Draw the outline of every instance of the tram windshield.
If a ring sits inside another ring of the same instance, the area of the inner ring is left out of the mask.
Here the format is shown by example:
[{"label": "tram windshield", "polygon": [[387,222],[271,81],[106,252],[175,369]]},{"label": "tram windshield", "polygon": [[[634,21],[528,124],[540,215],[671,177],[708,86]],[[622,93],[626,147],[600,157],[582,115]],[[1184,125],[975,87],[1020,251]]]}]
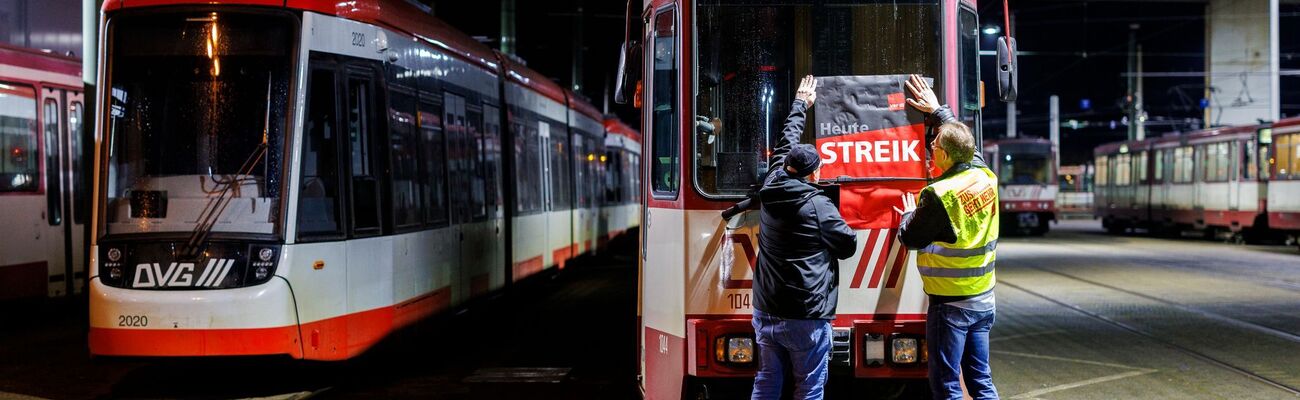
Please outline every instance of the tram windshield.
[{"label": "tram windshield", "polygon": [[998,174],[1000,183],[1006,185],[1045,185],[1051,182],[1048,178],[1052,176],[1051,146],[1047,144],[999,144],[999,165]]},{"label": "tram windshield", "polygon": [[283,15],[204,12],[180,12],[122,15],[109,22],[108,100],[106,133],[107,159],[104,234],[208,231],[265,234],[277,233],[281,200],[284,195],[282,169],[287,104],[289,94],[295,21]]},{"label": "tram windshield", "polygon": [[[936,1],[804,0],[782,2],[735,0],[700,0],[696,11],[697,81],[695,128],[695,177],[697,188],[706,195],[742,195],[765,173],[768,149],[779,138],[797,83],[802,76],[919,74],[935,78],[935,92],[942,93],[940,22],[941,10]],[[805,129],[804,142],[813,141],[813,129]]]}]

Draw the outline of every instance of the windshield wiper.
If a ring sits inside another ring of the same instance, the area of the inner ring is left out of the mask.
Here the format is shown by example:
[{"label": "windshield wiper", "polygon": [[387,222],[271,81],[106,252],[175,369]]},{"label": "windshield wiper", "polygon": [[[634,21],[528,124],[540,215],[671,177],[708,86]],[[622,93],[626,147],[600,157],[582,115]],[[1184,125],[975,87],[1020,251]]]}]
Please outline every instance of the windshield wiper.
[{"label": "windshield wiper", "polygon": [[183,249],[183,253],[190,258],[196,256],[201,246],[205,242],[229,203],[229,193],[239,191],[238,187],[246,180],[241,177],[250,175],[259,162],[266,154],[268,148],[269,130],[269,123],[272,88],[271,73],[268,71],[266,102],[264,113],[264,125],[261,142],[246,159],[234,176],[224,180],[213,177],[215,183],[224,185],[217,197],[210,200],[201,213],[188,241]]}]

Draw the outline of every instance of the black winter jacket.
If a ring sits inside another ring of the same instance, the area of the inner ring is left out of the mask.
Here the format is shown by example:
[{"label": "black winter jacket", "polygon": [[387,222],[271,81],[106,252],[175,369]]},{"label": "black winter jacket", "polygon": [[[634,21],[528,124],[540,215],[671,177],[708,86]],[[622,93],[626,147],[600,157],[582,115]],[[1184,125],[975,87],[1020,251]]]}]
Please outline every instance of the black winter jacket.
[{"label": "black winter jacket", "polygon": [[754,289],[754,305],[758,310],[784,319],[834,319],[837,304],[839,277],[838,259],[850,258],[856,251],[856,234],[844,221],[837,208],[819,189],[800,178],[789,177],[785,169],[785,159],[792,147],[799,142],[804,127],[806,104],[801,100],[795,100],[782,134],[770,157],[769,169],[759,193],[761,207],[761,221],[759,239],[760,252],[758,256]]}]

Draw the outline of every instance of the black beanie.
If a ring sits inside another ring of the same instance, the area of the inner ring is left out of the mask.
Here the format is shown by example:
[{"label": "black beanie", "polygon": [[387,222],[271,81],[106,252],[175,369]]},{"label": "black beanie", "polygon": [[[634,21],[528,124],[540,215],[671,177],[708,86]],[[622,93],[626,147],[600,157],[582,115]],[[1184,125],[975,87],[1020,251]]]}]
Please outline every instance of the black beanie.
[{"label": "black beanie", "polygon": [[790,151],[786,164],[794,170],[793,177],[803,177],[809,175],[819,167],[821,163],[821,159],[817,153],[815,147],[809,144],[796,144]]}]

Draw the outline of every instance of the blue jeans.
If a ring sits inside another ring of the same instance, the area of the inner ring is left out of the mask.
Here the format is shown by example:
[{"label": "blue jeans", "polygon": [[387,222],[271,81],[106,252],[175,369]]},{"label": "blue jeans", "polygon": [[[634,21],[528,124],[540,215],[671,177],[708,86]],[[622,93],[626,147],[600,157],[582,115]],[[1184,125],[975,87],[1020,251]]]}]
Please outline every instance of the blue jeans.
[{"label": "blue jeans", "polygon": [[823,399],[823,388],[826,381],[829,356],[832,345],[832,328],[829,320],[810,320],[784,319],[767,314],[755,309],[752,320],[759,352],[759,370],[756,375],[751,400],[780,399],[784,379],[788,370],[794,378],[794,400]]},{"label": "blue jeans", "polygon": [[997,399],[998,395],[992,381],[989,363],[989,332],[995,320],[995,311],[976,312],[944,304],[931,304],[928,309],[926,334],[929,357],[929,381],[934,399],[950,399],[959,400],[963,398],[959,380],[964,380],[971,397],[975,399]]}]

